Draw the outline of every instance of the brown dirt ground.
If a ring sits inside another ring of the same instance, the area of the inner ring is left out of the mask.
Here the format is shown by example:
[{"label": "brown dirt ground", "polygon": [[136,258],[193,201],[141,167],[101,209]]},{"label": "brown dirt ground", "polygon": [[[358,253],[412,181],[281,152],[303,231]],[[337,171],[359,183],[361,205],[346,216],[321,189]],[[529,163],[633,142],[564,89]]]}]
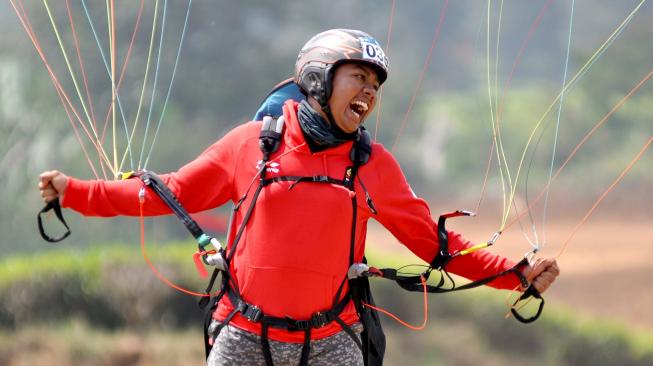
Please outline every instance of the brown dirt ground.
[{"label": "brown dirt ground", "polygon": [[[650,218],[626,222],[604,218],[600,218],[586,222],[569,243],[558,259],[562,272],[557,282],[546,293],[547,302],[555,306],[561,305],[593,318],[623,322],[633,327],[647,331],[653,331],[653,228],[653,224]],[[577,222],[570,220],[566,222],[550,222],[546,227],[547,243],[539,256],[545,257],[559,256],[564,242],[568,240]],[[519,227],[516,225],[505,232],[492,250],[498,253],[518,260],[530,247],[525,240]],[[479,222],[475,217],[448,222],[447,228],[461,233],[470,240],[478,242],[487,240],[497,227],[491,224]],[[375,225],[370,227],[370,235],[368,241],[371,250],[378,242],[383,250],[409,253],[402,245],[396,245],[396,240],[381,227]]]}]

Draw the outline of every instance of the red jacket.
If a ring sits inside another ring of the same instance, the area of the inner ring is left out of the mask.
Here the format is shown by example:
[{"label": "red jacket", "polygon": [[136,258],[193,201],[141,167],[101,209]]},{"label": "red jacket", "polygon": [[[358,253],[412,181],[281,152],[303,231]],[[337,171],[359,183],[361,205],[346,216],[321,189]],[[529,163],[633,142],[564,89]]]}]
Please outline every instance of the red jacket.
[{"label": "red jacket", "polygon": [[[278,182],[265,187],[259,197],[233,260],[232,271],[244,300],[260,307],[266,315],[307,320],[313,313],[330,309],[336,292],[348,270],[352,208],[348,190],[340,185],[300,183],[289,189],[293,182]],[[378,212],[375,216],[366,205],[364,192],[357,178],[355,186],[358,203],[355,261],[360,262],[364,254],[367,223],[370,218],[376,219],[415,254],[429,263],[438,251],[437,227],[424,200],[415,196],[395,159],[381,144],[373,143],[370,160],[360,168],[358,176],[366,187]],[[260,122],[249,122],[234,129],[179,171],[161,176],[189,212],[196,212],[215,208],[229,201],[236,202],[252,184],[262,154],[259,148]],[[286,129],[279,150],[272,155],[267,177],[327,175],[342,180],[346,167],[353,165],[349,157],[352,142],[311,154],[297,120],[297,104],[289,100],[284,107]],[[115,181],[84,181],[70,178],[62,204],[86,215],[104,216],[123,215],[139,216],[138,192],[143,185],[139,180]],[[485,251],[478,251],[455,259],[447,267],[450,272],[476,280],[513,267],[513,262]],[[145,215],[170,214],[170,209],[148,189],[145,204]],[[270,328],[269,338],[280,341],[303,342],[304,333]],[[336,322],[313,330],[312,339],[320,339],[342,330]],[[260,324],[251,322],[237,314],[230,324],[260,334]],[[492,287],[509,289],[519,285],[515,275],[501,277],[491,283]],[[458,234],[450,233],[450,252],[472,245]],[[225,295],[214,314],[214,318],[223,319],[233,308]],[[234,219],[239,227],[257,185],[254,180],[250,194]],[[340,316],[348,325],[358,320],[355,310],[351,302]]]}]

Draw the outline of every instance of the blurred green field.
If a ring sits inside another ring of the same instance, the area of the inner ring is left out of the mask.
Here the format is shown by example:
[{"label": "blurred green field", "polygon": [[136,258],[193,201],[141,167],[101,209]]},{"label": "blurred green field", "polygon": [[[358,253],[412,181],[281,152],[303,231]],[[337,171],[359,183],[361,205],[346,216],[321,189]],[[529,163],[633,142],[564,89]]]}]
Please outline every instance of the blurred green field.
[{"label": "blurred green field", "polygon": [[[0,365],[190,365],[203,363],[202,337],[199,311],[193,298],[175,291],[162,284],[149,270],[137,248],[111,244],[82,250],[65,248],[5,258],[0,264]],[[653,334],[611,321],[597,321],[548,303],[541,319],[531,325],[520,324],[512,319],[504,319],[506,292],[480,289],[465,293],[430,296],[429,323],[425,331],[413,332],[384,317],[388,339],[387,365],[495,365],[518,364],[545,365],[653,365]],[[171,243],[150,248],[150,257],[159,270],[175,282],[193,289],[201,289],[203,284],[196,274],[190,258],[192,249],[189,243]],[[384,281],[375,281],[373,285],[378,304],[412,323],[421,323],[421,295],[407,293]],[[402,260],[395,256],[371,255],[371,262],[395,265]]]}]

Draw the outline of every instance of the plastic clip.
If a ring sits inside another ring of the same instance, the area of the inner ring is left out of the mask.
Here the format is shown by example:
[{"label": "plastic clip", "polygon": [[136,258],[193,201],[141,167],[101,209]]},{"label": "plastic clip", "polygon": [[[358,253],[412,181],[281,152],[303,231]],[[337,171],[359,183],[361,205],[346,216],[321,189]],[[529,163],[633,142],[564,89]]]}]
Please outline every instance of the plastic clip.
[{"label": "plastic clip", "polygon": [[208,273],[204,266],[203,261],[204,258],[208,255],[212,254],[216,254],[217,252],[216,250],[202,251],[198,250],[197,252],[193,254],[193,260],[195,264],[197,270],[199,274],[202,278],[206,278],[208,275]]}]

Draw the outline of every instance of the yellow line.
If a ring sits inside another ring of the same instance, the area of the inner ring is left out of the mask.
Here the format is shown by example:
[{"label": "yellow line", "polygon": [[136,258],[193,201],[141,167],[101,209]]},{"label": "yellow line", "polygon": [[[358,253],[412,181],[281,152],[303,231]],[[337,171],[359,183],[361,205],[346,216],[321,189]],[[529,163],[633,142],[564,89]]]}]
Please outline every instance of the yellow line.
[{"label": "yellow line", "polygon": [[[131,140],[135,133],[139,120],[140,114],[142,109],[145,92],[148,78],[151,61],[152,51],[153,53],[154,37],[156,32],[156,28],[158,16],[158,12],[159,0],[155,0],[155,5],[152,28],[150,39],[150,43],[146,63],[146,67],[144,76],[143,85],[141,91],[136,115],[133,126],[132,131],[129,138]],[[126,158],[127,154],[127,150],[126,149],[120,164],[119,171],[121,170]],[[138,168],[140,169],[140,165]]]},{"label": "yellow line", "polygon": [[[522,152],[518,167],[514,184],[511,189],[510,198],[509,202],[513,202],[516,191],[517,182],[521,172],[527,151],[537,131],[546,117],[557,103],[561,97],[566,91],[576,80],[592,63],[598,56],[617,35],[620,32],[646,1],[647,0],[642,0],[635,8],[613,32],[608,38],[594,53],[574,76],[564,87],[545,111],[543,115],[538,121],[532,131]],[[509,207],[502,224],[500,231],[504,230],[505,223],[509,215],[510,207]]]},{"label": "yellow line", "polygon": [[88,123],[95,136],[96,140],[99,141],[98,137],[97,132],[94,127],[86,106],[83,100],[74,71],[67,55],[66,49],[61,38],[55,21],[48,4],[47,0],[42,0],[58,42],[61,51],[63,55],[70,75],[72,80],[79,99],[85,113],[87,120],[86,122]]}]

